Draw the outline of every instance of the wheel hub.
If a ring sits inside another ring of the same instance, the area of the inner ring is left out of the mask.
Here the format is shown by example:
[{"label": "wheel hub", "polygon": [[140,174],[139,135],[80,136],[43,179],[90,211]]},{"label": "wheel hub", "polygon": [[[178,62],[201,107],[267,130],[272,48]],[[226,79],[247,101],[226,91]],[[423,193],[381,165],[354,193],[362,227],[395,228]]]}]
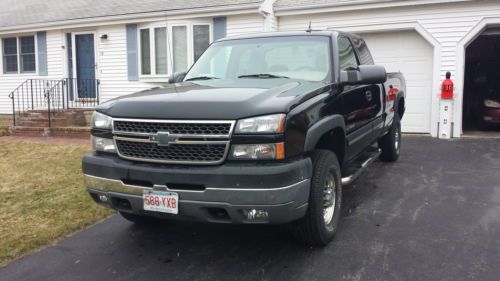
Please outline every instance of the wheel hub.
[{"label": "wheel hub", "polygon": [[330,171],[327,176],[324,184],[323,197],[323,216],[325,224],[326,225],[330,224],[332,222],[334,215],[335,211],[336,195],[335,189],[336,185],[335,179],[333,173],[333,171]]}]

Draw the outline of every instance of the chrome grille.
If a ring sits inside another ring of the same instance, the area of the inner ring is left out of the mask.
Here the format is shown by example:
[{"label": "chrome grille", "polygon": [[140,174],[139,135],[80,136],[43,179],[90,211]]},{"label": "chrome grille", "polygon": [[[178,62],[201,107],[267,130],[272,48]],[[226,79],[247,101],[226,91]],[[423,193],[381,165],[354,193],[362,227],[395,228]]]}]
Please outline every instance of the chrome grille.
[{"label": "chrome grille", "polygon": [[125,156],[140,159],[146,159],[162,161],[198,162],[216,162],[224,157],[226,149],[226,144],[174,144],[167,146],[159,146],[154,143],[139,142],[120,140],[116,140],[117,147],[121,154]]},{"label": "chrome grille", "polygon": [[193,122],[186,123],[182,122],[162,122],[140,121],[118,121],[114,121],[114,128],[116,132],[133,133],[156,133],[160,131],[168,132],[172,134],[195,135],[229,135],[231,128],[231,123],[222,123],[200,122],[201,123]]},{"label": "chrome grille", "polygon": [[228,152],[229,148],[230,137],[234,126],[235,121],[218,121],[154,120],[128,119],[113,119],[113,129],[114,139],[119,156],[126,159],[138,161],[161,163],[192,164],[217,164],[223,162]]}]

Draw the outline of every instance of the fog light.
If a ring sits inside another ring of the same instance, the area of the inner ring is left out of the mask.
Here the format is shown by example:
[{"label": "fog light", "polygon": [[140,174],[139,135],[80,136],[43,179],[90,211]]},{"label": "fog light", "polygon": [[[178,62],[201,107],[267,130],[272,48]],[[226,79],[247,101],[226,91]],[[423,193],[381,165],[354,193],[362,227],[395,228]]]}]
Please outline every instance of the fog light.
[{"label": "fog light", "polygon": [[93,136],[91,136],[91,140],[93,149],[97,151],[99,151],[111,153],[115,153],[116,151],[115,145],[113,139],[104,138]]},{"label": "fog light", "polygon": [[99,195],[99,200],[102,202],[106,203],[108,200],[107,196],[105,195]]},{"label": "fog light", "polygon": [[244,209],[243,212],[245,216],[248,220],[257,221],[267,221],[267,220],[269,217],[268,212],[263,210],[249,209]]}]

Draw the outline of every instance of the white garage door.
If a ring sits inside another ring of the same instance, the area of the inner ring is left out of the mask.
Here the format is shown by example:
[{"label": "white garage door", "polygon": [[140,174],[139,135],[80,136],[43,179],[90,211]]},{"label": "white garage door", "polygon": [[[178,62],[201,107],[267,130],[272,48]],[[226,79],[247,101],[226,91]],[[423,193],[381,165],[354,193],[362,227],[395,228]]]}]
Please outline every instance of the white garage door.
[{"label": "white garage door", "polygon": [[406,111],[402,123],[402,129],[404,132],[425,133],[430,133],[431,115],[432,81],[433,59],[433,47],[415,31],[399,31],[397,32],[374,33],[360,34],[366,41],[376,63],[385,66],[388,72],[394,72],[401,71],[406,78],[407,84]]}]

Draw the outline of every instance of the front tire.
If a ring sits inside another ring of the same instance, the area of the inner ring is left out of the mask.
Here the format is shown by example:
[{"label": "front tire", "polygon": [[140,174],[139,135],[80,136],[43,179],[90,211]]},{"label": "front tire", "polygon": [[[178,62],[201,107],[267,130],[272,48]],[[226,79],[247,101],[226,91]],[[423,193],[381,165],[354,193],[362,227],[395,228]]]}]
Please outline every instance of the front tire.
[{"label": "front tire", "polygon": [[390,130],[379,142],[379,148],[382,150],[380,158],[382,161],[389,162],[394,162],[399,158],[401,146],[401,126],[399,114],[395,113],[394,116],[393,123]]},{"label": "front tire", "polygon": [[337,230],[340,217],[340,213],[342,197],[341,175],[339,162],[335,154],[328,150],[315,150],[312,155],[313,167],[313,173],[311,182],[308,211],[304,217],[294,223],[294,236],[300,241],[313,246],[325,246],[332,240]]}]

